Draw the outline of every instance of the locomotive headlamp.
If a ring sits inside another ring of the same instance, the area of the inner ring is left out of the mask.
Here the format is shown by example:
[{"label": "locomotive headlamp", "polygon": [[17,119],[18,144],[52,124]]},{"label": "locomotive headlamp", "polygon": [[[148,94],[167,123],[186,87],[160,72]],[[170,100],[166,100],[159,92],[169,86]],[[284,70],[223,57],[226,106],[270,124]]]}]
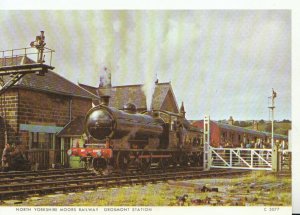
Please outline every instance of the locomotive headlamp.
[{"label": "locomotive headlamp", "polygon": [[67,151],[67,155],[70,156],[72,155],[72,150],[70,149],[68,150]]},{"label": "locomotive headlamp", "polygon": [[102,153],[100,149],[99,151],[96,152],[97,156],[100,157],[101,157]]}]

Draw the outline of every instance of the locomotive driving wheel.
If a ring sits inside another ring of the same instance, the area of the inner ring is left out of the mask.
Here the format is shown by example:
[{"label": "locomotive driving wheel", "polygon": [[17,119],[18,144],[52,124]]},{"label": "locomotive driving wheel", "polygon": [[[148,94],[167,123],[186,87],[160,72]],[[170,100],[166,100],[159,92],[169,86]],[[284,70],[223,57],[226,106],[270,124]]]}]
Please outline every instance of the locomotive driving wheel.
[{"label": "locomotive driving wheel", "polygon": [[168,168],[170,164],[170,161],[169,160],[171,159],[167,158],[161,158],[159,162],[159,164],[160,168],[164,170]]},{"label": "locomotive driving wheel", "polygon": [[191,161],[191,166],[197,167],[201,166],[202,159],[201,154],[202,153],[200,153],[196,152],[198,153],[193,153]]},{"label": "locomotive driving wheel", "polygon": [[187,167],[189,162],[189,157],[187,153],[183,152],[181,154],[180,152],[179,158],[179,162],[180,166],[185,167]]},{"label": "locomotive driving wheel", "polygon": [[93,158],[92,163],[93,169],[95,173],[99,174],[103,174],[103,173],[107,168],[107,163],[105,159],[101,158]]},{"label": "locomotive driving wheel", "polygon": [[130,160],[129,152],[119,151],[121,152],[118,152],[117,156],[116,165],[117,169],[122,170],[120,171],[125,171],[127,170],[129,166]]},{"label": "locomotive driving wheel", "polygon": [[177,164],[181,163],[179,161],[179,153],[173,152],[172,155],[171,164],[173,167],[174,168],[178,167],[177,166]]},{"label": "locomotive driving wheel", "polygon": [[140,169],[144,172],[150,171],[149,170],[151,166],[152,160],[151,156],[153,155],[149,152],[142,152],[142,154],[141,154],[143,157],[140,162]]}]

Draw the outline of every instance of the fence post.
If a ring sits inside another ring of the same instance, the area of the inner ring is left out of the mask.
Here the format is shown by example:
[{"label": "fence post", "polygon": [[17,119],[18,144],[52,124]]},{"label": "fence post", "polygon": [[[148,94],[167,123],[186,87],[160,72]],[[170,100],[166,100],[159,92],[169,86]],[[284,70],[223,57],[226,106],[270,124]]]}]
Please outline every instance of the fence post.
[{"label": "fence post", "polygon": [[230,149],[230,167],[232,167],[232,149]]},{"label": "fence post", "polygon": [[274,146],[272,150],[272,171],[274,172],[278,172],[279,168],[279,164],[278,166],[279,162],[278,149],[278,145],[276,144],[274,144]]},{"label": "fence post", "polygon": [[252,149],[250,150],[251,154],[251,165],[250,165],[252,169],[253,167],[253,150]]}]

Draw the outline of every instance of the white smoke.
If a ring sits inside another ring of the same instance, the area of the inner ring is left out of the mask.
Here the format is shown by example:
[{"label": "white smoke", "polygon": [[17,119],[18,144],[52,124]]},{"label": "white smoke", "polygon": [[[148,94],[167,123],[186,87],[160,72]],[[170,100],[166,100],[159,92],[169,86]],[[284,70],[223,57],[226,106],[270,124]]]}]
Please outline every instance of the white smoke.
[{"label": "white smoke", "polygon": [[148,111],[152,109],[152,102],[153,96],[155,89],[155,83],[157,78],[156,74],[161,71],[162,60],[162,56],[161,54],[164,49],[164,44],[166,39],[165,32],[166,31],[165,26],[160,23],[160,19],[151,12],[146,12],[142,17],[143,23],[147,23],[151,22],[152,24],[144,28],[142,32],[143,40],[140,51],[141,49],[140,63],[142,64],[141,68],[143,73],[144,83],[142,89],[146,97],[146,103]]},{"label": "white smoke", "polygon": [[106,66],[102,66],[100,72],[100,78],[99,87],[111,87],[111,73],[110,69]]},{"label": "white smoke", "polygon": [[149,111],[153,108],[152,105],[153,93],[154,95],[155,87],[156,75],[152,73],[148,72],[145,78],[145,83],[143,85],[142,89],[146,97],[146,102],[148,112]]},{"label": "white smoke", "polygon": [[146,98],[146,102],[147,110],[149,111],[153,108],[152,106],[152,102],[153,96],[155,89],[155,83],[157,78],[156,75],[158,70],[159,64],[159,60],[158,51],[152,51],[148,50],[143,52],[141,57],[142,61],[140,62],[145,62],[142,67],[142,68],[144,75],[144,83],[142,89],[144,93]]}]

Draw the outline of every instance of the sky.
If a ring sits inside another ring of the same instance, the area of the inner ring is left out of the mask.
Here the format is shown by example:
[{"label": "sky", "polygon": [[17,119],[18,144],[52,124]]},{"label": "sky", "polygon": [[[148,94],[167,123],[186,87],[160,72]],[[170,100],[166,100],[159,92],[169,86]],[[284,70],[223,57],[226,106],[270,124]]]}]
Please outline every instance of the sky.
[{"label": "sky", "polygon": [[155,10],[133,10],[51,11],[0,11],[0,50],[24,47],[28,47],[40,30],[45,30],[47,47],[55,50],[53,63],[56,72],[73,82],[98,86],[100,74],[104,65],[112,70],[112,85],[146,84],[150,89],[157,75],[159,82],[171,82],[176,99],[179,106],[184,101],[187,119],[201,119],[207,114],[213,119],[227,119],[231,116],[236,120],[269,119],[268,98],[272,93],[272,87],[278,93],[275,102],[275,120],[291,119],[291,12],[287,10]]}]

